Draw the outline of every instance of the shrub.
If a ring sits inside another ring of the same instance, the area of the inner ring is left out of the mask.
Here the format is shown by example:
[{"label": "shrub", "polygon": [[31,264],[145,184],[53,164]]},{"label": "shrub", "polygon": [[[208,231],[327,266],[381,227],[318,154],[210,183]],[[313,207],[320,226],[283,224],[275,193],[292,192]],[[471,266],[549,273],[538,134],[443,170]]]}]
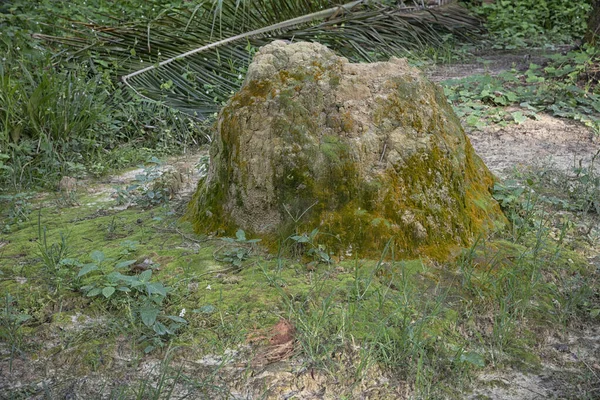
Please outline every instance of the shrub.
[{"label": "shrub", "polygon": [[485,18],[487,28],[501,47],[511,48],[544,44],[549,40],[563,42],[568,42],[575,38],[583,38],[586,26],[586,17],[591,9],[590,1],[552,0],[497,0],[493,3],[486,3],[473,8],[476,14]]}]

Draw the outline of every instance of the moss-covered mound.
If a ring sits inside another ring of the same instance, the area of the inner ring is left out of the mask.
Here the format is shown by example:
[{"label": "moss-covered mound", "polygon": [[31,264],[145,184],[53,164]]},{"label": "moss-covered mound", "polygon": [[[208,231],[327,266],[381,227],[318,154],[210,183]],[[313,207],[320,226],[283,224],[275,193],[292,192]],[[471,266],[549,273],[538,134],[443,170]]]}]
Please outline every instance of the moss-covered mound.
[{"label": "moss-covered mound", "polygon": [[242,88],[223,109],[218,118],[217,133],[211,148],[209,173],[201,182],[187,212],[197,231],[230,234],[239,228],[264,238],[267,243],[276,243],[291,235],[319,229],[321,242],[331,251],[346,252],[350,249],[364,257],[379,253],[391,237],[400,256],[424,255],[434,258],[445,258],[454,248],[467,245],[478,235],[505,219],[490,193],[494,178],[474,151],[457,118],[440,89],[401,59],[371,64],[352,64],[317,43],[288,44],[278,41],[262,48],[255,57]]}]

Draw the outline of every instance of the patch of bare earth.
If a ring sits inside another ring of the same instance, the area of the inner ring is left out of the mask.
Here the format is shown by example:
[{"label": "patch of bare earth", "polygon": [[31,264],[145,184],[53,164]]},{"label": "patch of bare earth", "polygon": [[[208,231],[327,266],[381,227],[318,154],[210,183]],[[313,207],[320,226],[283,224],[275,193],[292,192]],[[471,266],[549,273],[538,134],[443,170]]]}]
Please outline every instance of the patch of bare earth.
[{"label": "patch of bare earth", "polygon": [[514,69],[523,71],[528,69],[531,63],[542,65],[548,61],[550,55],[563,52],[568,51],[573,47],[570,46],[557,46],[559,47],[548,49],[529,49],[517,51],[505,50],[486,51],[474,54],[474,60],[462,63],[442,65],[437,65],[424,69],[430,80],[437,82],[452,79],[457,79],[477,75],[481,75],[485,74],[496,75],[504,71]]},{"label": "patch of bare earth", "polygon": [[[509,125],[505,127],[489,126],[479,130],[467,132],[475,149],[491,171],[501,178],[508,177],[516,168],[539,167],[552,168],[557,169],[564,173],[572,172],[575,167],[589,167],[593,158],[600,148],[600,136],[596,135],[588,128],[580,123],[555,117],[545,114],[538,114],[539,120],[530,119],[519,125]],[[600,159],[595,164],[596,171],[600,171]]]},{"label": "patch of bare earth", "polygon": [[[178,200],[190,198],[195,189],[202,170],[198,168],[201,158],[208,156],[208,149],[198,151],[179,156],[168,157],[158,168],[163,175],[172,172],[178,173],[182,180],[175,195]],[[113,202],[116,196],[117,188],[125,188],[135,182],[137,176],[143,174],[147,167],[141,166],[134,169],[129,170],[119,174],[110,176],[98,182],[94,183],[88,180],[83,180],[77,181],[77,187],[86,187],[89,194],[95,195],[95,202],[100,203]],[[129,205],[126,204],[118,208],[125,208]]]},{"label": "patch of bare earth", "polygon": [[474,391],[468,398],[472,400],[518,400],[551,399],[600,399],[600,326],[590,326],[584,328],[578,327],[559,335],[542,338],[539,348],[539,354],[541,358],[541,367],[537,368],[535,372],[523,372],[516,369],[510,369],[487,371],[480,374]]}]

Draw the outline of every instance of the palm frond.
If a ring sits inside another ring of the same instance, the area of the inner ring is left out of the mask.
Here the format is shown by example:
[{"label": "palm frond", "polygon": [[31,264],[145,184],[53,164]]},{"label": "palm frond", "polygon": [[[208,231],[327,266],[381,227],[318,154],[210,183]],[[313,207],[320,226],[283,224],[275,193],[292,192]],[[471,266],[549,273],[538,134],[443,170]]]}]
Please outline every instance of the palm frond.
[{"label": "palm frond", "polygon": [[419,0],[409,5],[391,6],[372,1],[358,0],[339,6],[328,0],[216,0],[202,3],[191,9],[169,11],[147,24],[132,24],[128,26],[99,26],[95,24],[81,24],[78,36],[61,38],[38,35],[42,39],[59,41],[72,47],[69,57],[77,57],[92,51],[96,60],[118,60],[119,70],[124,82],[138,94],[201,117],[211,115],[241,86],[253,50],[276,39],[320,42],[353,61],[372,61],[432,46],[442,45],[448,34],[464,39],[481,30],[480,21],[470,15],[454,1],[440,0],[435,7],[429,7]]}]

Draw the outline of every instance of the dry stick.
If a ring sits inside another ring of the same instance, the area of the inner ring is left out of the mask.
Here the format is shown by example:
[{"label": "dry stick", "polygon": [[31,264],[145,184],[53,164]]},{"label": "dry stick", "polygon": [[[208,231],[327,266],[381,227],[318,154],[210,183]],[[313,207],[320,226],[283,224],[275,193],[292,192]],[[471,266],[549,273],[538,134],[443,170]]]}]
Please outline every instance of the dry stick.
[{"label": "dry stick", "polygon": [[383,161],[387,147],[387,142],[388,141],[384,142],[384,147],[379,161],[380,163],[383,162]]},{"label": "dry stick", "polygon": [[582,359],[581,362],[589,369],[599,382],[600,382],[600,376],[597,375],[595,371],[586,361]]},{"label": "dry stick", "polygon": [[162,228],[154,226],[153,229],[160,231],[173,233],[177,233],[185,239],[192,242],[198,243],[202,243],[207,241],[210,240],[208,237],[204,239],[198,239],[192,238],[188,236],[176,228]]},{"label": "dry stick", "polygon": [[544,394],[529,388],[525,386],[518,383],[514,382],[515,385],[532,393],[537,394],[536,399],[539,395],[540,396],[543,398],[547,398],[548,397]]}]

